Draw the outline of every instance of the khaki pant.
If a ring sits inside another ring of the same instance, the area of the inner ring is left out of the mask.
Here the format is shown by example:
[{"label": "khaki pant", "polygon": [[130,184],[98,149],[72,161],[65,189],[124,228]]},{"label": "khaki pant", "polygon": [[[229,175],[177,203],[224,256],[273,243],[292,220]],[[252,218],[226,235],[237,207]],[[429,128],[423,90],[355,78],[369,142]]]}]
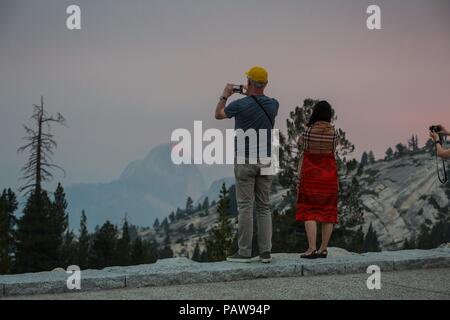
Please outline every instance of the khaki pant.
[{"label": "khaki pant", "polygon": [[238,222],[238,238],[239,254],[243,256],[250,257],[252,253],[253,225],[253,208],[255,208],[257,219],[258,239],[259,253],[271,252],[272,244],[272,216],[269,196],[271,190],[272,176],[261,176],[260,171],[262,165],[244,164],[235,164],[234,169],[236,181],[236,197],[239,211]]}]

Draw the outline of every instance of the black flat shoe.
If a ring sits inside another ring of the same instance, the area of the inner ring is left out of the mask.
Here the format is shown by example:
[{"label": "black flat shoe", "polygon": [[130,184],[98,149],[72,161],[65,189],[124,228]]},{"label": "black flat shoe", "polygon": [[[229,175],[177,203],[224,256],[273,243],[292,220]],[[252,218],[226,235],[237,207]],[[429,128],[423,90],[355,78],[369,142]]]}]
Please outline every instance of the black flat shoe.
[{"label": "black flat shoe", "polygon": [[327,258],[328,254],[328,251],[326,250],[322,251],[319,252],[318,250],[316,253],[317,258]]},{"label": "black flat shoe", "polygon": [[314,251],[309,254],[304,254],[300,255],[300,258],[305,259],[316,259],[318,258],[317,254],[317,250]]}]

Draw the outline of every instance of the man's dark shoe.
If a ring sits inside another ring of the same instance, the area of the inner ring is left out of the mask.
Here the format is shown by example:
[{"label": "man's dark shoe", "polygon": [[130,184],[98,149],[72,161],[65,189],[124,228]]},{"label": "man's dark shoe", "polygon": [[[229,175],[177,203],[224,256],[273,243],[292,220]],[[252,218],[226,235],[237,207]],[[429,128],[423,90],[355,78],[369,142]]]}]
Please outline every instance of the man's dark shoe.
[{"label": "man's dark shoe", "polygon": [[269,252],[265,252],[265,253],[260,254],[260,261],[263,263],[270,263],[272,260],[271,254]]},{"label": "man's dark shoe", "polygon": [[230,262],[248,263],[250,263],[252,261],[251,257],[247,257],[243,256],[238,253],[235,253],[234,255],[227,257],[227,261]]}]

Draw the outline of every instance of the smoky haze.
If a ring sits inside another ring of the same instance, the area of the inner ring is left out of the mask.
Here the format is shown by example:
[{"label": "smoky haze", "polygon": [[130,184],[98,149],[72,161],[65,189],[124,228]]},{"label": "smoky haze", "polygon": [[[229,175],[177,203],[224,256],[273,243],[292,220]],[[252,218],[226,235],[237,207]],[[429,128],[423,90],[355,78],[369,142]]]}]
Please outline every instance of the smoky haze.
[{"label": "smoky haze", "polygon": [[270,83],[267,94],[280,100],[278,125],[282,130],[290,111],[307,97],[328,99],[338,112],[338,126],[343,128],[357,147],[357,156],[364,150],[372,149],[379,158],[387,148],[407,139],[413,133],[418,133],[421,145],[426,141],[428,125],[441,121],[450,126],[450,62],[450,5],[448,1],[413,0],[395,1],[376,1],[382,11],[382,31],[369,31],[366,27],[366,8],[373,1],[288,1],[242,0],[234,3],[210,0],[170,1],[95,1],[79,0],[75,2],[81,7],[82,31],[66,30],[66,9],[73,1],[47,0],[34,0],[0,1],[0,144],[1,148],[0,187],[18,187],[19,170],[25,157],[16,153],[24,133],[22,126],[31,117],[32,103],[38,103],[40,95],[44,95],[47,109],[51,113],[61,112],[68,120],[69,128],[53,128],[60,146],[54,160],[68,171],[65,178],[57,174],[56,178],[66,184],[81,182],[106,182],[117,177],[129,162],[143,157],[156,145],[169,142],[171,132],[177,128],[193,129],[193,120],[202,120],[205,127],[233,128],[233,121],[219,122],[213,119],[214,108],[226,82],[244,82],[243,72],[253,65],[263,65],[270,71]]}]

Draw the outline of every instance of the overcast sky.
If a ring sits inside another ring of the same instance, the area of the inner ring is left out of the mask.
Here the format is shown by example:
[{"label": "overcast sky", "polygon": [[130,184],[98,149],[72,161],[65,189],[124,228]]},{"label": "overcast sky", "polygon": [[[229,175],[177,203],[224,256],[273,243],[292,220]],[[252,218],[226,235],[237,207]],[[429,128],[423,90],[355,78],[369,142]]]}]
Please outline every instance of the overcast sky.
[{"label": "overcast sky", "polygon": [[[226,82],[244,82],[243,71],[254,65],[264,65],[270,72],[270,84],[267,94],[280,100],[279,127],[283,128],[290,111],[307,97],[328,99],[338,112],[338,125],[348,132],[348,136],[357,146],[357,156],[364,150],[373,149],[379,158],[387,148],[407,139],[409,134],[418,133],[422,144],[427,136],[427,128],[431,123],[442,122],[450,126],[450,0],[374,0],[370,1],[348,0],[273,1],[259,0],[224,1],[218,0],[126,0],[71,0],[0,0],[0,188],[10,186],[15,188],[24,157],[16,153],[24,132],[22,126],[30,117],[33,103],[38,103],[40,95],[44,95],[47,109],[50,113],[61,112],[68,120],[69,128],[54,127],[60,146],[54,160],[68,171],[66,178],[56,175],[65,185],[76,182],[105,182],[116,178],[130,161],[143,158],[154,145],[169,142],[171,131],[176,128],[193,128],[193,120],[203,120],[206,127],[233,128],[233,121],[218,122],[212,119],[215,105]],[[365,25],[367,5],[376,3],[382,8],[382,31],[369,31]],[[82,31],[66,30],[66,6],[77,3],[82,9]]]}]

